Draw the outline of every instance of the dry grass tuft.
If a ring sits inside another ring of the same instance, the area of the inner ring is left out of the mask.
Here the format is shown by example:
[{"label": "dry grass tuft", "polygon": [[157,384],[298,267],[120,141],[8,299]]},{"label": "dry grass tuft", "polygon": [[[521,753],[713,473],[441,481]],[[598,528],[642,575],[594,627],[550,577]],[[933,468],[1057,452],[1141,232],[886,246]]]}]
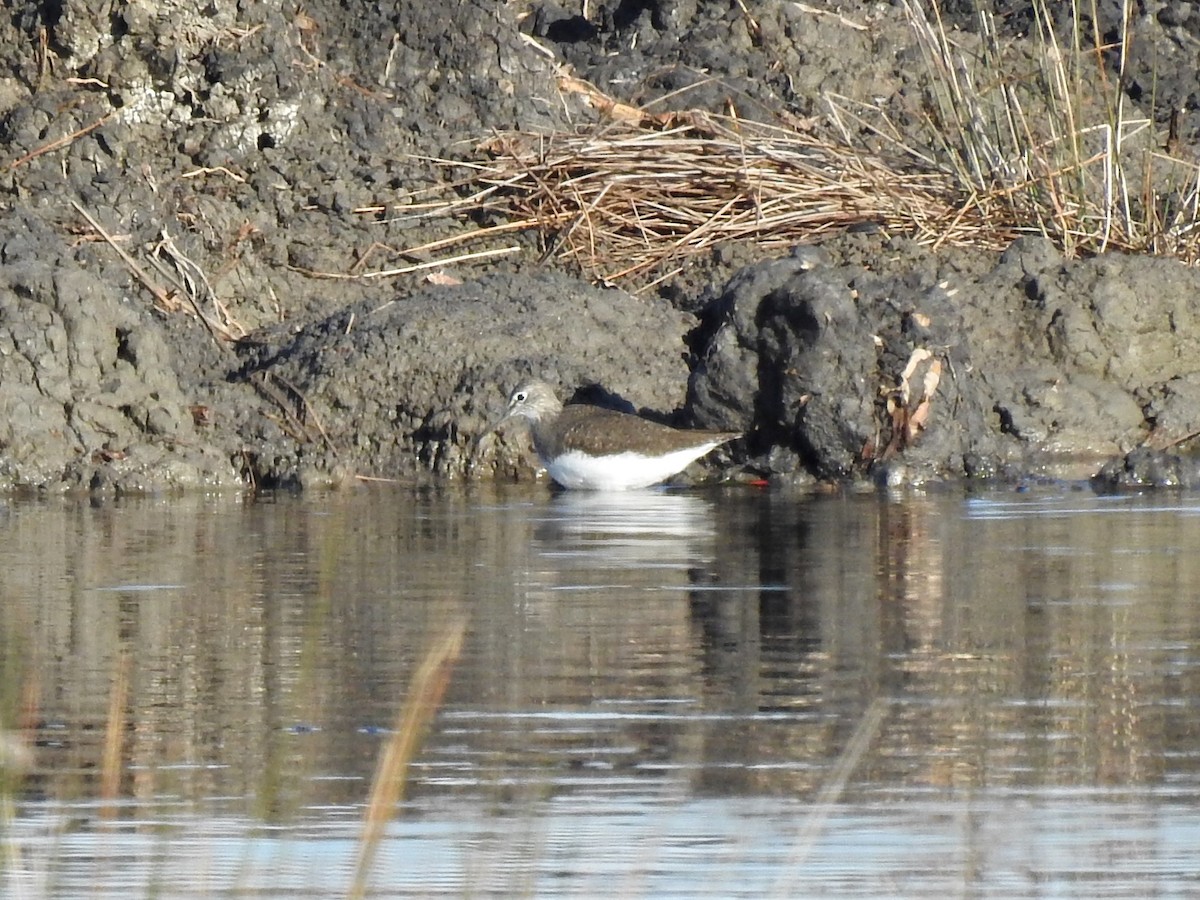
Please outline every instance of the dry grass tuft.
[{"label": "dry grass tuft", "polygon": [[509,133],[496,136],[479,149],[492,157],[489,162],[471,164],[472,174],[462,183],[471,190],[464,199],[409,205],[406,211],[429,215],[477,216],[481,212],[506,218],[505,230],[535,230],[547,236],[546,252],[576,264],[587,276],[599,281],[644,280],[652,271],[658,281],[678,271],[687,257],[728,241],[751,241],[767,249],[784,248],[826,233],[868,223],[913,233],[923,242],[1004,245],[1013,238],[1012,224],[988,215],[976,200],[958,198],[952,177],[935,171],[899,170],[887,160],[815,137],[797,128],[693,112],[664,119],[645,117],[572,132],[543,135]]},{"label": "dry grass tuft", "polygon": [[[1176,256],[1191,264],[1200,258],[1196,224],[1200,198],[1200,167],[1161,152],[1150,119],[1130,117],[1118,76],[1107,76],[1093,35],[1083,34],[1083,11],[1073,2],[1075,34],[1067,47],[1055,36],[1047,0],[1035,3],[1042,21],[1030,62],[1007,53],[988,14],[980,11],[981,35],[952,40],[943,26],[937,2],[905,1],[909,22],[924,57],[929,82],[923,116],[929,139],[917,145],[882,110],[829,95],[828,137],[819,136],[812,122],[766,123],[696,112],[655,115],[622,104],[574,78],[560,78],[560,90],[586,93],[605,121],[565,133],[499,133],[477,147],[477,159],[433,161],[461,177],[447,185],[404,198],[404,215],[497,222],[410,250],[413,256],[524,230],[539,234],[545,254],[573,264],[591,280],[652,285],[678,272],[688,257],[724,242],[751,242],[768,251],[815,240],[826,233],[872,223],[930,246],[1004,247],[1021,233],[1044,234],[1072,255],[1119,249]],[[1117,51],[1123,61],[1130,38],[1126,30]]]},{"label": "dry grass tuft", "polygon": [[[926,162],[954,175],[960,192],[984,195],[1009,207],[1008,217],[1023,230],[1044,234],[1070,255],[1092,254],[1114,249],[1177,257],[1192,265],[1200,256],[1196,225],[1200,190],[1200,165],[1165,151],[1167,140],[1155,131],[1153,100],[1144,115],[1134,115],[1124,89],[1125,67],[1134,40],[1130,27],[1135,11],[1130,0],[1122,0],[1119,41],[1105,46],[1097,24],[1100,16],[1096,0],[1076,0],[1066,5],[1034,0],[1037,31],[1025,46],[1000,40],[991,11],[978,8],[979,36],[949,37],[937,2],[904,0],[905,11],[922,53],[930,82],[927,124],[932,151]],[[1072,26],[1065,38],[1054,23],[1054,12],[1068,13]],[[924,157],[896,141],[896,148],[914,158]],[[1105,55],[1116,57],[1116,72],[1107,65]]]}]

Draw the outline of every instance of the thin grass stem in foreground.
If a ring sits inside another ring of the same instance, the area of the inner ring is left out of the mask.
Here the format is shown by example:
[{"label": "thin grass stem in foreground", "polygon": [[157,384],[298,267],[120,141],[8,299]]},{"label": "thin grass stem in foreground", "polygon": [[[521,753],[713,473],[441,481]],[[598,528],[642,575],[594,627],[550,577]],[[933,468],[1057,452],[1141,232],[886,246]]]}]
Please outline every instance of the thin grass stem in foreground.
[{"label": "thin grass stem in foreground", "polygon": [[386,825],[390,821],[403,797],[408,767],[419,748],[442,701],[450,681],[451,671],[461,652],[465,629],[465,620],[458,618],[433,642],[413,677],[406,701],[399,715],[393,734],[383,748],[377,766],[365,815],[353,881],[347,896],[353,900],[361,900],[366,894],[371,868]]}]

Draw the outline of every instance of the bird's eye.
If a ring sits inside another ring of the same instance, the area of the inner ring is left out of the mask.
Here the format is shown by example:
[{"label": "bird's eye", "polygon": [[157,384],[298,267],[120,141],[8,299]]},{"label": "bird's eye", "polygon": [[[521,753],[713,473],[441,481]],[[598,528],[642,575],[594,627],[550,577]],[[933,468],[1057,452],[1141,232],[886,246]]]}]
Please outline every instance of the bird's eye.
[{"label": "bird's eye", "polygon": [[515,394],[513,400],[519,403],[524,403],[527,399],[527,392],[521,391]]}]

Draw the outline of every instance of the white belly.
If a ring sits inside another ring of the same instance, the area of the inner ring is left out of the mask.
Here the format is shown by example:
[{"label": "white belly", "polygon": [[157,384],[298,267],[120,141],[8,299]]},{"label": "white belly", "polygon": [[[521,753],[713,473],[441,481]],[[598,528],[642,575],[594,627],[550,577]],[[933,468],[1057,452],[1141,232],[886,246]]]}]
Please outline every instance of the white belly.
[{"label": "white belly", "polygon": [[545,462],[547,471],[555,482],[566,488],[615,491],[643,488],[658,483],[681,471],[691,462],[708,452],[721,442],[715,441],[705,445],[678,450],[661,457],[649,457],[630,451],[603,457],[590,457],[575,451],[567,451],[552,462]]}]

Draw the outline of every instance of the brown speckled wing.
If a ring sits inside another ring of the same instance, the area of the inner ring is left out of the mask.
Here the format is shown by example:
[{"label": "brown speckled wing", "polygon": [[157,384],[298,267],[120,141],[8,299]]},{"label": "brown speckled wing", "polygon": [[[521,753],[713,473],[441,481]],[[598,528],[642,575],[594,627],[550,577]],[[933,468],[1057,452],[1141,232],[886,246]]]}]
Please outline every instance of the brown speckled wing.
[{"label": "brown speckled wing", "polygon": [[633,451],[648,455],[660,454],[712,441],[723,442],[737,437],[738,433],[677,429],[628,414],[586,405],[566,406],[553,421],[535,427],[534,436],[539,452],[544,458],[553,458],[566,451],[577,450],[597,456]]}]

